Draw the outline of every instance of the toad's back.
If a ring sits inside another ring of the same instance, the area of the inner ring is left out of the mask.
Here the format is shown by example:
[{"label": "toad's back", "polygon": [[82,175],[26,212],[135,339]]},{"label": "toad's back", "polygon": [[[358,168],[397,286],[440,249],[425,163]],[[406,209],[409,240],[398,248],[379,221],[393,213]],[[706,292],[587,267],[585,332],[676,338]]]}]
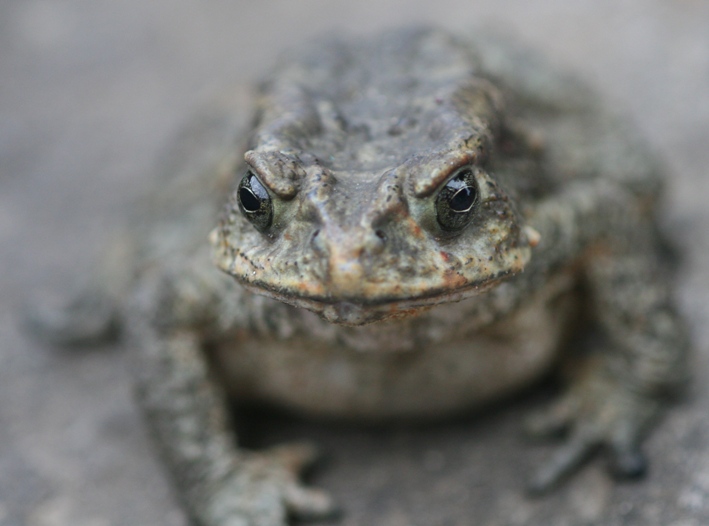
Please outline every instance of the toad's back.
[{"label": "toad's back", "polygon": [[470,50],[447,35],[429,32],[422,29],[396,33],[392,38],[381,37],[354,45],[338,40],[319,45],[284,62],[285,66],[265,82],[264,88],[271,98],[260,121],[266,125],[257,129],[256,143],[267,144],[275,139],[284,141],[300,151],[307,151],[331,170],[377,173],[430,150],[432,141],[438,143],[455,137],[461,123],[455,121],[468,112],[448,115],[444,103],[450,101],[457,90],[463,90],[472,81],[479,66]]}]

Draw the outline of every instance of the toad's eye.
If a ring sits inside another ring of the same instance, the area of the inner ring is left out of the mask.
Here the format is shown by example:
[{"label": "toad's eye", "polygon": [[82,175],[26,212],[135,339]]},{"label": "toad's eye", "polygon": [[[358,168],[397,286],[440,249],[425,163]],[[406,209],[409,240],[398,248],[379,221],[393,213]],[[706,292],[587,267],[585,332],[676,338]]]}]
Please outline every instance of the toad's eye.
[{"label": "toad's eye", "polygon": [[448,231],[457,231],[466,226],[472,218],[478,198],[478,191],[473,172],[469,169],[462,170],[441,189],[436,199],[436,210],[437,220],[442,229]]},{"label": "toad's eye", "polygon": [[238,189],[238,194],[239,208],[244,215],[259,231],[263,232],[267,230],[271,225],[273,217],[273,205],[271,197],[266,189],[253,172],[247,171],[240,183]]}]

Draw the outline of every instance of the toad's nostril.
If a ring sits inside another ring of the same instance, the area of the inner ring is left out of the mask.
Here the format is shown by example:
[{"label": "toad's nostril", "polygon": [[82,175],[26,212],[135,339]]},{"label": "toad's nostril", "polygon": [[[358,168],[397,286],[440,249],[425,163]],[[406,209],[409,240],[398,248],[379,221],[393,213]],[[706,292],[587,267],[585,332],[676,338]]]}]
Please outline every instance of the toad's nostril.
[{"label": "toad's nostril", "polygon": [[327,253],[326,241],[321,234],[320,229],[316,229],[312,234],[310,240],[311,245],[315,251],[322,253]]},{"label": "toad's nostril", "polygon": [[381,253],[384,249],[387,238],[386,234],[382,229],[378,229],[371,233],[367,234],[362,241],[362,247],[366,253],[373,254],[377,254]]},{"label": "toad's nostril", "polygon": [[323,243],[322,237],[320,234],[320,230],[318,227],[310,236],[310,244],[317,249],[321,250],[324,248]]}]

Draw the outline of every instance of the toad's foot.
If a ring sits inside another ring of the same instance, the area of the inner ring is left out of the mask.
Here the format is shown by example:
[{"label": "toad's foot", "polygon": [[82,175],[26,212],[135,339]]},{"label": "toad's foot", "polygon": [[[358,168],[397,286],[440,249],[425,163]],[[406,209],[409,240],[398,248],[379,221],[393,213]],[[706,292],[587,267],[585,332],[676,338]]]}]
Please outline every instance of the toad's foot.
[{"label": "toad's foot", "polygon": [[631,390],[609,374],[591,375],[577,387],[567,393],[549,407],[533,415],[526,423],[526,434],[537,438],[564,435],[564,442],[556,452],[532,477],[527,486],[531,494],[540,494],[550,490],[600,450],[608,454],[608,470],[617,479],[632,479],[642,477],[647,469],[647,461],[641,449],[642,439],[646,431],[661,412],[662,404],[656,397]]},{"label": "toad's foot", "polygon": [[59,304],[51,304],[43,303],[25,308],[23,319],[26,332],[37,338],[53,345],[70,347],[95,345],[113,340],[119,332],[119,310],[115,300],[103,291],[96,289],[86,288],[78,291],[70,298]]},{"label": "toad's foot", "polygon": [[196,506],[198,523],[202,526],[286,526],[290,517],[302,520],[314,520],[333,516],[337,510],[331,498],[322,491],[304,487],[298,480],[301,472],[315,460],[316,450],[309,444],[289,444],[258,453],[245,453],[243,458],[237,464],[237,468],[233,470],[223,479],[214,485],[204,504]]}]

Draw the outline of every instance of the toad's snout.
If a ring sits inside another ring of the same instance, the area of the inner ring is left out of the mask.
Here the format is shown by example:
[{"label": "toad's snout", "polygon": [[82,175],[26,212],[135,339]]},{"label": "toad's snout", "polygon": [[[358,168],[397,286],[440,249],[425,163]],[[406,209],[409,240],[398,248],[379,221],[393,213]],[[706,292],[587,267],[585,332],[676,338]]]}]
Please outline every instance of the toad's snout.
[{"label": "toad's snout", "polygon": [[326,279],[328,283],[328,289],[334,297],[358,297],[364,284],[372,281],[373,275],[372,269],[385,248],[386,242],[386,237],[383,232],[367,227],[349,228],[332,227],[327,229],[317,230],[312,237],[313,250],[328,262]]}]

